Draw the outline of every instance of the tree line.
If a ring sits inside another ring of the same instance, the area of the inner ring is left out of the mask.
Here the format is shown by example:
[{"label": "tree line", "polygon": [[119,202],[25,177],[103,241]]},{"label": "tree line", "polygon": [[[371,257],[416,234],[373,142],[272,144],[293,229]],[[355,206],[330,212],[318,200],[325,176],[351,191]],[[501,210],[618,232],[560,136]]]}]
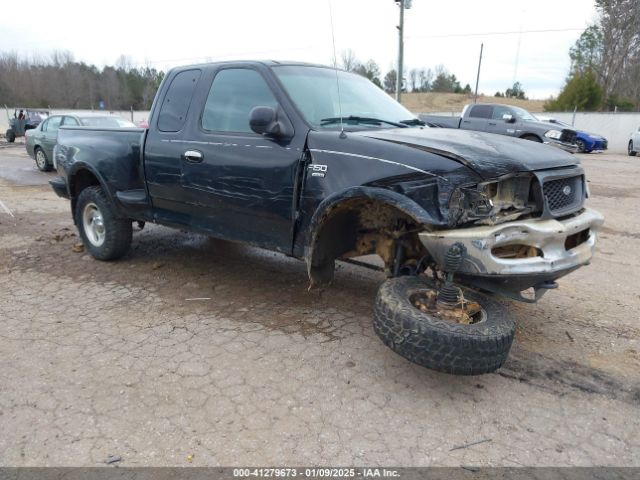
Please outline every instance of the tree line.
[{"label": "tree line", "polygon": [[[402,79],[402,92],[430,92],[471,94],[472,90],[469,83],[462,86],[455,74],[451,73],[442,65],[438,65],[434,69],[422,67],[418,68],[404,69]],[[354,50],[342,50],[340,63],[334,60],[334,65],[338,66],[347,71],[357,73],[368,78],[375,84],[390,94],[395,94],[397,87],[397,70],[392,68],[384,76],[377,63],[371,59],[365,62],[358,60]],[[511,87],[502,92],[496,92],[495,96],[511,98],[527,99],[525,92],[521,83],[517,82]]]},{"label": "tree line", "polygon": [[[55,52],[47,57],[22,57],[14,52],[0,52],[0,105],[23,107],[85,109],[128,110],[149,110],[164,73],[149,66],[135,67],[127,56],[121,56],[114,66],[99,67],[75,60],[70,52]],[[450,73],[442,64],[433,68],[417,68],[407,69],[403,72],[402,91],[407,92],[431,92],[471,94],[471,86],[467,83],[464,87],[454,73]],[[344,69],[366,77],[390,94],[394,94],[397,87],[397,70],[392,68],[384,75],[376,62],[371,59],[365,62],[359,61],[352,49],[341,52],[341,62],[333,62]],[[526,98],[521,84],[517,83],[503,92],[496,92],[498,96],[518,98]]]},{"label": "tree line", "polygon": [[[455,93],[471,93],[471,88],[469,84],[462,87],[459,80],[442,65],[438,65],[434,70],[430,68],[422,68],[404,69],[402,80],[402,92],[432,92]],[[341,62],[337,65],[347,71],[354,72],[366,77],[388,93],[392,94],[396,92],[397,86],[397,70],[392,68],[384,76],[377,63],[371,59],[365,62],[359,61],[353,50],[349,49],[341,52]]]},{"label": "tree line", "polygon": [[636,0],[596,0],[596,7],[598,14],[596,22],[585,30],[570,50],[571,69],[563,89],[557,98],[550,101],[544,106],[547,111],[567,111],[576,109],[586,111],[640,111],[640,2]]},{"label": "tree line", "polygon": [[107,110],[145,110],[149,109],[164,73],[148,66],[135,68],[127,57],[121,56],[114,66],[106,66],[101,68],[82,62],[75,61],[70,52],[54,52],[51,56],[24,58],[13,52],[1,52],[0,57],[0,105],[41,108],[98,109],[103,108]]}]

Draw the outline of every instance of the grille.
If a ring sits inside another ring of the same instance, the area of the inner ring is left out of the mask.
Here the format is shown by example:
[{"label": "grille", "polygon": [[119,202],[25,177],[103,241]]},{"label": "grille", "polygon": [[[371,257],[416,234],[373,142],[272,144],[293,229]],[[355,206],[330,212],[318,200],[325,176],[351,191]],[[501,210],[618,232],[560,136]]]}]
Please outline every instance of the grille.
[{"label": "grille", "polygon": [[584,196],[583,193],[583,177],[580,175],[571,177],[549,180],[544,183],[543,190],[546,203],[550,213],[555,216],[570,213],[578,209],[582,206]]},{"label": "grille", "polygon": [[560,139],[563,143],[564,142],[571,144],[574,144],[576,140],[577,136],[576,132],[572,130],[564,129],[563,129],[561,133]]}]

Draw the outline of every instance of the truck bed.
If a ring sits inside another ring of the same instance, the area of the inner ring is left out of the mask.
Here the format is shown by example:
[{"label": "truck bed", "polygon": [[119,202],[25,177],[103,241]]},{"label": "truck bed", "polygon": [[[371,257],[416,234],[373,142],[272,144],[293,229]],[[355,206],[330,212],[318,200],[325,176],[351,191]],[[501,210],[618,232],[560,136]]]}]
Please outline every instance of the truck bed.
[{"label": "truck bed", "polygon": [[[146,191],[144,179],[143,158],[144,141],[148,130],[141,128],[105,128],[83,127],[61,127],[58,133],[57,144],[54,155],[54,161],[59,174],[67,181],[66,177],[81,168],[85,168],[91,171],[108,189],[109,196],[114,199],[118,197],[117,192]],[[63,168],[70,165],[71,169]],[[72,184],[67,188],[73,188]]]}]

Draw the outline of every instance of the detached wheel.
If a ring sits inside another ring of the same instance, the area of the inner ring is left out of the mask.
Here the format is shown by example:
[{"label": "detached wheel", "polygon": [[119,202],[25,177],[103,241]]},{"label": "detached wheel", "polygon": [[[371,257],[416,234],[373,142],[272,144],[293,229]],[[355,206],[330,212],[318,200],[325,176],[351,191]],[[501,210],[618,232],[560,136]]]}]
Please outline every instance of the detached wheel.
[{"label": "detached wheel", "polygon": [[38,169],[43,172],[47,172],[52,170],[52,166],[49,161],[43,149],[39,147],[36,147],[35,152],[35,162]]},{"label": "detached wheel", "polygon": [[15,142],[15,138],[16,139],[15,133],[12,129],[8,129],[5,134],[5,139],[6,137],[7,142],[11,143]]},{"label": "detached wheel", "polygon": [[466,302],[477,302],[481,308],[477,313],[465,320],[471,324],[457,323],[448,315],[422,310],[415,305],[421,305],[422,297],[434,294],[434,285],[427,279],[406,276],[391,279],[383,283],[378,292],[374,309],[374,330],[384,343],[398,354],[419,365],[442,372],[458,375],[476,375],[492,372],[502,366],[508,355],[514,336],[515,326],[503,307],[488,296],[463,288],[462,291]]},{"label": "detached wheel", "polygon": [[636,156],[637,151],[634,151],[634,148],[633,141],[630,140],[628,144],[628,155],[631,156]]},{"label": "detached wheel", "polygon": [[78,198],[75,210],[75,221],[86,250],[95,258],[99,260],[115,260],[126,254],[130,247],[132,238],[132,224],[131,220],[119,218],[101,187],[94,186],[85,188]]}]

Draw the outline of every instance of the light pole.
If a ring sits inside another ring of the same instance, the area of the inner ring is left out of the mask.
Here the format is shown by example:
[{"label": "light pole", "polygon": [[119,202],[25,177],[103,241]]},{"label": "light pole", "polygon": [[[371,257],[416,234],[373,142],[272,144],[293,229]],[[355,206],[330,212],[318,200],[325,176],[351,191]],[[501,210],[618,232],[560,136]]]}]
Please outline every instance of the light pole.
[{"label": "light pole", "polygon": [[481,43],[481,47],[480,51],[478,68],[476,81],[474,97],[474,103],[477,103],[478,88],[479,82],[480,72],[482,59],[483,49],[483,43]]},{"label": "light pole", "polygon": [[404,10],[411,8],[411,0],[393,0],[400,7],[400,16],[398,30],[399,35],[398,56],[398,63],[396,85],[396,99],[399,103],[401,99],[401,93],[403,81],[403,55],[404,45],[403,41],[404,21]]}]

